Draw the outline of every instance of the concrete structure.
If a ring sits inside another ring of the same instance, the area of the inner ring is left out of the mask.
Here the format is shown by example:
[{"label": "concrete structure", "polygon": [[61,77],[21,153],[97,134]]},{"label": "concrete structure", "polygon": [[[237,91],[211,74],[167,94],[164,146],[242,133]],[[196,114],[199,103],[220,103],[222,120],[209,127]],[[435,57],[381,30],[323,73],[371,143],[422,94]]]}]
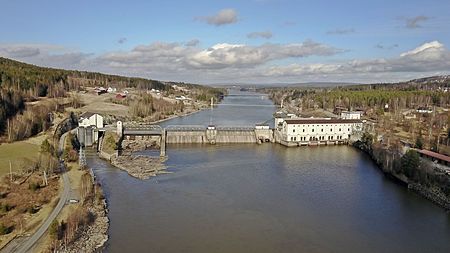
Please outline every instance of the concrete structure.
[{"label": "concrete structure", "polygon": [[286,119],[283,123],[282,127],[277,136],[280,143],[287,146],[315,145],[347,143],[353,134],[362,131],[363,125],[362,121],[358,119],[342,119],[320,118],[298,118],[294,119]]},{"label": "concrete structure", "polygon": [[285,119],[295,118],[297,116],[294,114],[289,114],[282,111],[279,111],[274,114],[274,118],[275,128],[281,127]]},{"label": "concrete structure", "polygon": [[341,119],[360,119],[361,117],[362,112],[360,111],[344,111],[342,112],[341,113]]},{"label": "concrete structure", "polygon": [[122,121],[117,121],[116,128],[117,126],[116,131],[117,135],[120,137],[122,136],[123,132],[123,125]]},{"label": "concrete structure", "polygon": [[[160,156],[166,156],[166,134],[165,130],[158,125],[145,125],[127,126],[123,126],[122,122],[118,121],[117,124],[117,133],[121,136],[121,140],[127,139],[128,140],[148,140],[156,138],[160,145]],[[119,129],[123,130],[119,134]]]},{"label": "concrete structure", "polygon": [[80,115],[79,119],[79,123],[77,131],[77,137],[80,142],[81,146],[91,146],[98,141],[99,137],[99,130],[104,127],[103,121],[103,117],[96,113],[87,112]]}]

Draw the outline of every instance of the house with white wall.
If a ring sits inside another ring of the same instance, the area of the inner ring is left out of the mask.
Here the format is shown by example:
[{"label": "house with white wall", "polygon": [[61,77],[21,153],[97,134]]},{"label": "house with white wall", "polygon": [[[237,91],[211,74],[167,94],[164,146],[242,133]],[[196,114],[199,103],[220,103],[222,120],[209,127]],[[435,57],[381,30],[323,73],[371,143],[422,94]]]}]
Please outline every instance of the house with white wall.
[{"label": "house with white wall", "polygon": [[282,125],[281,132],[280,130],[281,143],[288,146],[313,145],[347,143],[353,134],[362,131],[363,123],[360,119],[345,119],[323,118],[294,118],[292,119],[285,119]]}]

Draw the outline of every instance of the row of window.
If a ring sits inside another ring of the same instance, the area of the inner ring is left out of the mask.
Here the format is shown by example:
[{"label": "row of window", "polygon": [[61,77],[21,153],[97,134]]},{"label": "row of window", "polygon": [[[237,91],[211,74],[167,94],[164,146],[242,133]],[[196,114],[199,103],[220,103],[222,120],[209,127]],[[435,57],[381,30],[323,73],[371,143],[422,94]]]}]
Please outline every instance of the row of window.
[{"label": "row of window", "polygon": [[[325,140],[325,136],[321,136],[317,137],[309,137],[309,141],[318,141]],[[307,137],[299,137],[299,141],[307,141]],[[290,140],[293,141],[297,141],[297,137],[290,137]],[[327,140],[334,140],[334,136],[328,136]],[[342,140],[342,136],[338,136],[337,135],[336,140]]]},{"label": "row of window", "polygon": [[[339,132],[343,130],[340,128],[339,128],[338,132],[339,130]],[[295,129],[294,128],[292,132],[295,133]],[[314,130],[316,129],[312,129],[312,132],[316,131]],[[334,131],[332,130],[334,129],[330,129],[330,132]],[[321,131],[322,133],[324,129],[321,129]],[[305,129],[301,129],[303,130],[304,133],[305,131]],[[350,128],[348,128],[348,131],[350,131]]]}]

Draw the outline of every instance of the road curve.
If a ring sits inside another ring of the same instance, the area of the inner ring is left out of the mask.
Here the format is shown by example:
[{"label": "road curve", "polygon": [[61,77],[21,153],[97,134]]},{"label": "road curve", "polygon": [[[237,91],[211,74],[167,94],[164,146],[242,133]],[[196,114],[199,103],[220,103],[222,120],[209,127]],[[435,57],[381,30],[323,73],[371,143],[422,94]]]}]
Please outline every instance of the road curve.
[{"label": "road curve", "polygon": [[[61,162],[63,185],[63,190],[60,197],[59,202],[38,230],[21,245],[16,250],[12,250],[17,253],[25,253],[29,251],[34,245],[43,235],[48,229],[53,221],[59,214],[64,206],[67,202],[69,198],[70,188],[70,181],[65,171],[64,163]],[[64,147],[65,139],[67,135],[66,131],[61,137],[59,141],[59,154],[62,154]]]}]

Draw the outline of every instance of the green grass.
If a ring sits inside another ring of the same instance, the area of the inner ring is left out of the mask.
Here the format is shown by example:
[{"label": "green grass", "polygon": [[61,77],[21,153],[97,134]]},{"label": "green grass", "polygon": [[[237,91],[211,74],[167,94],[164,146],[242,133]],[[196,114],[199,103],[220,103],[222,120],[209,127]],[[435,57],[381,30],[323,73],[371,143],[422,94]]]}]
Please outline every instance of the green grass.
[{"label": "green grass", "polygon": [[11,160],[12,168],[12,172],[20,170],[22,166],[38,160],[39,154],[39,145],[38,145],[23,141],[19,142],[9,143],[4,143],[0,145],[0,177],[8,173],[9,173],[9,163]]}]

